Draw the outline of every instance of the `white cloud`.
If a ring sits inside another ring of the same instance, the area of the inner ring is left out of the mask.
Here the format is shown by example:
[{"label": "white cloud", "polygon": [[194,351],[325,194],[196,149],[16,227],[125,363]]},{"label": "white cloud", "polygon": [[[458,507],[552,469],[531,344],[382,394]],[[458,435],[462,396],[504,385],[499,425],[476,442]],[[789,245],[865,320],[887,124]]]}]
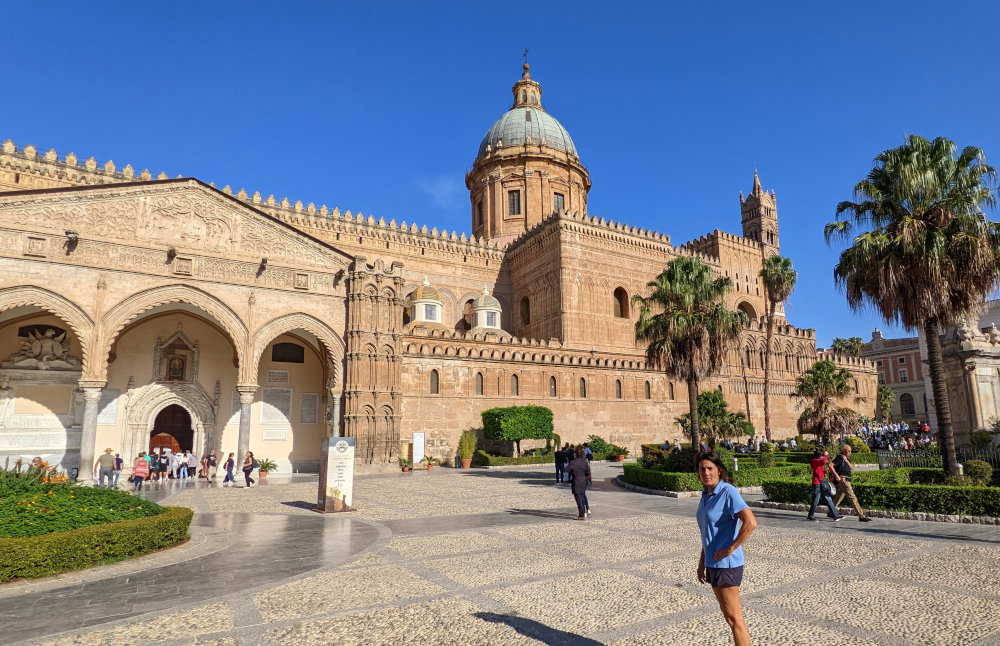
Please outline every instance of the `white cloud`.
[{"label": "white cloud", "polygon": [[464,192],[465,188],[461,178],[453,175],[445,174],[430,178],[418,180],[417,184],[419,188],[429,195],[437,206],[447,209],[452,207]]}]

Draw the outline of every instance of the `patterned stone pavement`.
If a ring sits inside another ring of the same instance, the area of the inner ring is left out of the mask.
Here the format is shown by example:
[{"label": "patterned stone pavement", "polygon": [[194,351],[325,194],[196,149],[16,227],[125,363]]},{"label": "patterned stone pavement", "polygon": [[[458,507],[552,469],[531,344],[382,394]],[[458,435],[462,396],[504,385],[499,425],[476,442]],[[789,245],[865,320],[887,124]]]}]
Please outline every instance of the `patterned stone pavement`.
[{"label": "patterned stone pavement", "polygon": [[[711,645],[732,643],[710,589],[694,579],[700,544],[693,516],[698,500],[647,496],[618,489],[609,482],[621,471],[614,465],[596,465],[591,520],[579,523],[569,491],[552,485],[549,470],[450,471],[358,478],[352,521],[308,512],[316,487],[314,478],[275,479],[252,490],[194,486],[146,494],[167,504],[189,506],[198,511],[191,544],[156,556],[45,581],[17,583],[0,588],[0,625],[19,620],[3,606],[44,592],[50,621],[40,636],[18,644],[115,646],[128,644],[242,646],[325,644],[456,644]],[[983,646],[1000,643],[1000,528],[882,520],[863,525],[855,521],[807,523],[802,514],[755,509],[760,526],[748,545],[743,606],[754,644]],[[265,545],[254,566],[260,577],[241,577],[211,598],[194,603],[169,592],[150,597],[141,584],[135,591],[145,612],[124,620],[110,615],[69,630],[59,617],[59,602],[84,581],[143,579],[166,558],[175,567],[185,568],[185,554],[219,564],[247,542]],[[343,558],[317,558],[314,570],[288,572],[285,553],[306,533],[312,542],[326,536],[328,551],[344,551]],[[229,519],[249,519],[275,528],[266,539],[237,524]],[[228,543],[218,537],[221,527],[234,527]]]}]

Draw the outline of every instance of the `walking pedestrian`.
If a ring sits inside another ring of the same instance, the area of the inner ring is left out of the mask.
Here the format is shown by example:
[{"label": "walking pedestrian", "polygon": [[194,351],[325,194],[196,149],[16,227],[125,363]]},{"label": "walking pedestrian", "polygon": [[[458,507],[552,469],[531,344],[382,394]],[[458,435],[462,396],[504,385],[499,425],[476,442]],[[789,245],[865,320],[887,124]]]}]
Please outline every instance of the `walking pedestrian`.
[{"label": "walking pedestrian", "polygon": [[698,476],[705,487],[696,514],[702,541],[702,548],[697,570],[697,577],[700,583],[708,582],[712,587],[725,620],[732,630],[735,646],[750,646],[750,636],[742,614],[739,591],[742,582],[745,559],[741,546],[746,542],[757,526],[755,518],[737,490],[729,481],[729,475],[720,458],[713,452],[699,456],[698,467]]},{"label": "walking pedestrian", "polygon": [[115,453],[115,465],[114,484],[114,488],[117,488],[118,482],[123,469],[124,461],[118,453]]},{"label": "walking pedestrian", "polygon": [[248,450],[244,464],[242,468],[245,478],[246,484],[246,488],[250,488],[254,487],[256,483],[251,476],[254,469],[258,467],[258,464],[252,452]]},{"label": "walking pedestrian", "polygon": [[199,461],[196,455],[192,452],[188,452],[187,467],[188,465],[188,477],[195,479],[198,477],[198,469]]},{"label": "walking pedestrian", "polygon": [[813,474],[812,480],[813,490],[813,497],[807,519],[811,521],[816,521],[815,512],[822,496],[823,501],[829,508],[831,517],[838,523],[841,519],[831,497],[831,492],[826,489],[830,484],[825,475],[827,470],[832,471],[828,459],[828,452],[817,448],[810,463]]},{"label": "walking pedestrian", "polygon": [[590,465],[585,456],[584,450],[578,448],[575,453],[575,459],[569,462],[566,470],[569,474],[571,485],[571,490],[573,494],[577,505],[578,513],[577,520],[586,520],[587,514],[586,489],[588,480],[591,475],[591,470]]},{"label": "walking pedestrian", "polygon": [[105,487],[105,479],[107,479],[107,488],[114,488],[113,482],[115,470],[115,460],[112,455],[113,449],[107,448],[103,454],[99,456],[94,466],[94,470],[98,474],[98,487]]},{"label": "walking pedestrian", "polygon": [[181,479],[186,479],[188,476],[188,460],[190,455],[190,451],[186,451],[177,456],[177,458],[179,471]]},{"label": "walking pedestrian", "polygon": [[159,477],[162,482],[166,482],[168,478],[170,459],[169,453],[170,449],[163,449],[160,454],[158,460],[158,467]]},{"label": "walking pedestrian", "polygon": [[179,458],[180,454],[171,451],[170,456],[171,460],[170,465],[172,476],[174,480],[178,479],[178,472],[180,464]]},{"label": "walking pedestrian", "polygon": [[592,459],[593,453],[589,446],[589,443],[584,443],[583,446],[584,456],[589,463]]},{"label": "walking pedestrian", "polygon": [[234,486],[235,482],[233,471],[235,464],[235,454],[231,452],[224,464],[226,472],[223,483],[223,487],[229,486],[230,487]]},{"label": "walking pedestrian", "polygon": [[218,469],[218,458],[214,449],[213,448],[205,459],[207,470],[206,477],[210,480],[214,480],[216,477]]},{"label": "walking pedestrian", "polygon": [[554,455],[555,459],[556,484],[561,484],[563,478],[565,463],[565,454],[561,447],[557,447]]},{"label": "walking pedestrian", "polygon": [[135,491],[141,491],[144,479],[149,476],[149,463],[147,462],[145,452],[141,452],[134,462],[132,474],[133,482]]},{"label": "walking pedestrian", "polygon": [[833,468],[837,478],[837,496],[834,502],[835,507],[839,506],[840,502],[846,497],[858,514],[860,522],[868,522],[872,519],[865,515],[854,492],[850,481],[852,472],[855,467],[849,460],[853,448],[848,444],[844,444],[840,454],[833,460]]}]

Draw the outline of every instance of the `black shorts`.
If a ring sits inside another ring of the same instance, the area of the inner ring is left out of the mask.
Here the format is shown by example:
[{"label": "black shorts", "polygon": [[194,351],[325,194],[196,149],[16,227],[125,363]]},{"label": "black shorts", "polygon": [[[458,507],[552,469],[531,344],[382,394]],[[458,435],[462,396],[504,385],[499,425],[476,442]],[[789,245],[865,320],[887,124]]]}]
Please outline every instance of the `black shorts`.
[{"label": "black shorts", "polygon": [[743,565],[731,568],[720,568],[706,567],[706,577],[709,583],[713,588],[727,585],[737,587],[741,586],[743,575]]}]

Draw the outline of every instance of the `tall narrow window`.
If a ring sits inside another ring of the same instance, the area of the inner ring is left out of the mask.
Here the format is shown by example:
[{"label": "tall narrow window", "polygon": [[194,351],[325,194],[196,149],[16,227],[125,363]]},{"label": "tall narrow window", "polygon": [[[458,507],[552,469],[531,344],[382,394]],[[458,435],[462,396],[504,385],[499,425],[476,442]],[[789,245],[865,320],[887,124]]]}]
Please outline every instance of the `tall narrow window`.
[{"label": "tall narrow window", "polygon": [[425,312],[425,319],[429,321],[437,321],[437,306],[430,304],[424,304]]},{"label": "tall narrow window", "polygon": [[478,225],[481,226],[484,224],[483,206],[482,201],[477,201],[477,211]]},{"label": "tall narrow window", "polygon": [[536,104],[537,102],[535,93],[532,90],[531,95],[531,102],[532,104]]},{"label": "tall narrow window", "polygon": [[649,381],[645,381],[645,399],[649,400],[650,398],[651,400],[651,386]]},{"label": "tall narrow window", "polygon": [[439,394],[439,374],[437,370],[432,370],[430,374],[430,394]]},{"label": "tall narrow window", "polygon": [[907,369],[903,368],[898,370],[899,382],[904,383],[908,382],[908,374]]},{"label": "tall narrow window", "polygon": [[518,190],[508,191],[508,215],[521,215],[521,192]]},{"label": "tall narrow window", "polygon": [[750,350],[748,347],[745,351],[744,364],[746,367],[750,367],[751,361],[750,354]]},{"label": "tall narrow window", "polygon": [[669,399],[674,401],[675,397],[674,384],[671,381],[669,384]]},{"label": "tall narrow window", "polygon": [[531,320],[530,311],[530,303],[527,295],[521,299],[520,304],[520,308],[521,324],[526,325],[530,324]]},{"label": "tall narrow window", "polygon": [[900,410],[902,415],[907,416],[915,415],[915,411],[914,400],[911,394],[907,393],[903,393],[900,397]]},{"label": "tall narrow window", "polygon": [[557,387],[556,380],[555,376],[550,376],[549,385],[549,397],[557,397]]},{"label": "tall narrow window", "polygon": [[562,212],[565,207],[565,202],[564,195],[560,193],[554,193],[553,198],[553,212]]},{"label": "tall narrow window", "polygon": [[587,391],[585,378],[581,378],[580,381],[580,397],[582,398],[586,398],[586,391]]},{"label": "tall narrow window", "polygon": [[521,97],[521,101],[522,103],[526,103],[527,101],[527,95],[526,91],[522,91]]},{"label": "tall narrow window", "polygon": [[498,327],[497,318],[497,312],[486,312],[486,325],[489,327]]},{"label": "tall narrow window", "polygon": [[615,289],[613,296],[614,296],[614,316],[617,318],[629,318],[629,313],[628,296],[626,291],[620,287]]},{"label": "tall narrow window", "polygon": [[622,399],[622,384],[620,380],[615,380],[615,393],[616,399]]},{"label": "tall narrow window", "polygon": [[515,374],[511,376],[510,391],[510,396],[519,396],[519,381],[518,376]]},{"label": "tall narrow window", "polygon": [[483,395],[484,381],[483,375],[481,372],[476,374],[475,383],[475,391],[476,395]]},{"label": "tall narrow window", "polygon": [[765,364],[765,357],[764,350],[761,350],[759,354],[760,362],[760,368],[763,369]]}]

